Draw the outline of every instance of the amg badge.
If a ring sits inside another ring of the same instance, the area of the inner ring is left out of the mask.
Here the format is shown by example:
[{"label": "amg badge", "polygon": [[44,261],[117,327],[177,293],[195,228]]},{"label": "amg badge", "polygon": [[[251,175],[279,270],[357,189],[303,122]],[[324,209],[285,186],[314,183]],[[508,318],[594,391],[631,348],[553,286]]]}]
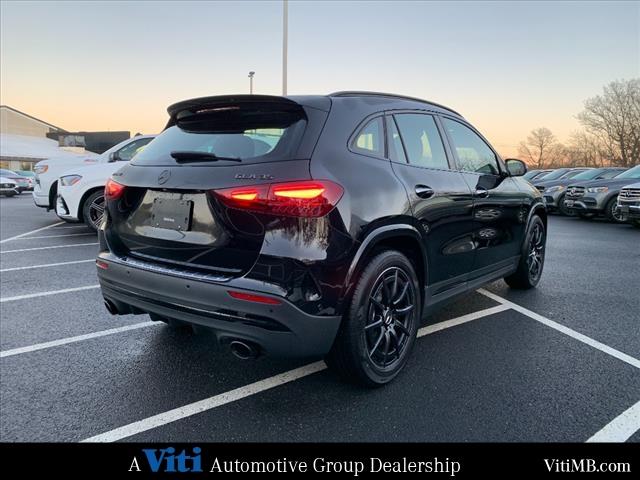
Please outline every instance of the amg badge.
[{"label": "amg badge", "polygon": [[273,175],[267,174],[236,174],[234,179],[251,180],[271,180],[275,178]]}]

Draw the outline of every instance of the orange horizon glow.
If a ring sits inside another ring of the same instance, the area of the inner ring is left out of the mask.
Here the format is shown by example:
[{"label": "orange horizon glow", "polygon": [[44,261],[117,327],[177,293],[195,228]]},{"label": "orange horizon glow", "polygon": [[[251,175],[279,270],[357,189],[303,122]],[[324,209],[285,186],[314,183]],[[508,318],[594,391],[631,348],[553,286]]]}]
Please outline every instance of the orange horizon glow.
[{"label": "orange horizon glow", "polygon": [[[545,126],[562,142],[567,142],[572,132],[581,128],[576,118],[586,99],[598,95],[609,81],[640,76],[640,2],[557,2],[540,4],[521,2],[484,3],[394,2],[291,2],[289,8],[289,94],[324,94],[341,90],[364,90],[390,92],[428,99],[456,109],[484,134],[502,156],[516,156],[519,142],[525,140],[532,129]],[[0,20],[0,102],[69,131],[126,131],[149,134],[161,132],[168,120],[167,105],[193,97],[249,92],[248,70],[255,71],[254,93],[276,95],[281,93],[281,2],[95,2],[84,3],[44,2],[2,2]],[[421,28],[421,18],[429,18],[430,29]]]}]

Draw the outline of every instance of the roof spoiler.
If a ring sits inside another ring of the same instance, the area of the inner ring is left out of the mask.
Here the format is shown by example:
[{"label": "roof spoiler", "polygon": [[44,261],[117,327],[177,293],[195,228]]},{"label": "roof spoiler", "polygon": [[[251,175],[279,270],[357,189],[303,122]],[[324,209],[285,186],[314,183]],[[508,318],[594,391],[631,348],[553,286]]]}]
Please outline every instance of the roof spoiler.
[{"label": "roof spoiler", "polygon": [[172,105],[167,108],[169,115],[173,117],[182,111],[189,110],[194,110],[210,108],[231,104],[246,103],[278,104],[284,106],[295,106],[299,107],[299,104],[288,98],[280,96],[244,94],[238,95],[227,95],[203,97],[191,99],[179,102]]},{"label": "roof spoiler", "polygon": [[170,118],[165,128],[175,125],[177,120],[181,113],[188,115],[196,115],[199,113],[207,113],[207,110],[214,110],[225,106],[243,104],[260,104],[264,107],[271,106],[290,111],[304,110],[300,104],[288,98],[280,96],[245,94],[229,95],[202,97],[182,101],[171,105],[167,108]]}]

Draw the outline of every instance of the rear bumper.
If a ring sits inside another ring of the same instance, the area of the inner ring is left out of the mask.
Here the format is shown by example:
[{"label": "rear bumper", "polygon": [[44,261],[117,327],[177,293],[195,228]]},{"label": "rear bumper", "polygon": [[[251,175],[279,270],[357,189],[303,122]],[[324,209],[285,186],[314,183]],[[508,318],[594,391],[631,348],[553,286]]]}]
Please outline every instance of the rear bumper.
[{"label": "rear bumper", "polygon": [[[143,314],[149,312],[193,324],[211,328],[222,343],[235,339],[240,339],[258,344],[264,353],[275,356],[298,357],[324,355],[330,350],[340,325],[341,316],[315,316],[302,311],[285,299],[267,290],[239,288],[237,283],[242,283],[242,279],[223,280],[219,282],[157,272],[131,265],[108,252],[103,252],[97,257],[109,267],[98,269],[98,276],[104,298],[110,301],[123,313]],[[276,305],[264,304],[235,299],[228,294],[229,290],[240,291],[272,297],[282,303]]]}]

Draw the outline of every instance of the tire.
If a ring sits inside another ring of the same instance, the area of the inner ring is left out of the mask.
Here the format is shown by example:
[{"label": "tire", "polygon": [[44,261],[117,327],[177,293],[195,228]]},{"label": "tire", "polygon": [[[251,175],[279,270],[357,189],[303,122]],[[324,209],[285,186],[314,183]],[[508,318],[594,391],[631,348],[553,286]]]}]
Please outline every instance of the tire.
[{"label": "tire", "polygon": [[8,198],[10,198],[16,195],[17,194],[13,192],[9,192],[9,193],[2,194]]},{"label": "tire", "polygon": [[419,282],[413,266],[406,256],[395,250],[387,250],[378,253],[368,260],[364,269],[357,279],[349,306],[331,350],[326,358],[328,366],[345,380],[370,387],[377,387],[388,383],[394,379],[406,364],[415,340],[420,319],[422,298]]},{"label": "tire", "polygon": [[558,212],[562,215],[571,217],[576,216],[576,213],[572,210],[567,208],[564,203],[565,197],[564,193],[559,199],[558,202]]},{"label": "tire", "polygon": [[528,289],[536,287],[539,282],[543,271],[546,245],[546,230],[540,216],[534,215],[530,222],[522,249],[521,256],[516,272],[511,275],[504,278],[505,282],[512,288],[517,289]]},{"label": "tire", "polygon": [[169,328],[179,330],[191,330],[191,325],[182,321],[166,317],[164,317],[154,313],[149,313],[150,318],[152,321],[165,323]]},{"label": "tire", "polygon": [[82,218],[85,224],[88,227],[94,231],[98,230],[102,221],[102,217],[104,210],[104,194],[103,190],[97,190],[88,196],[85,200],[82,206]]},{"label": "tire", "polygon": [[605,215],[607,219],[611,222],[616,223],[626,223],[626,216],[617,210],[617,197],[612,197],[608,202],[605,208]]}]

